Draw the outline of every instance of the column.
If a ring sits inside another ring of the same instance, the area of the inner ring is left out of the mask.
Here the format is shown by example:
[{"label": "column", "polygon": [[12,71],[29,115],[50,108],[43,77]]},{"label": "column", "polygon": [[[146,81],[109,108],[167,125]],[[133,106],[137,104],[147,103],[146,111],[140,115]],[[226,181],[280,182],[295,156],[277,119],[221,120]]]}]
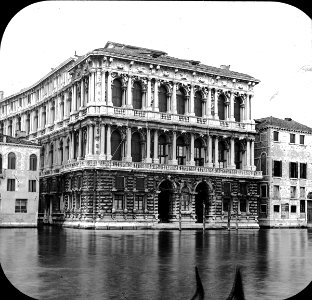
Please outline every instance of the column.
[{"label": "column", "polygon": [[107,105],[109,106],[113,106],[112,99],[112,95],[111,80],[111,73],[112,72],[108,71],[108,75],[107,88]]},{"label": "column", "polygon": [[132,101],[132,87],[131,80],[132,78],[129,74],[128,78],[127,93],[127,103],[126,107],[127,107],[132,109],[133,108]]},{"label": "column", "polygon": [[214,119],[218,119],[217,120],[219,119],[218,110],[218,95],[217,88],[215,88],[214,101]]},{"label": "column", "polygon": [[72,113],[75,112],[76,100],[76,87],[75,82],[72,87],[72,92],[71,107],[71,111]]},{"label": "column", "polygon": [[95,124],[91,124],[90,127],[90,154],[93,155],[95,154],[95,150],[94,147],[95,149],[94,138],[94,132]]},{"label": "column", "polygon": [[106,72],[104,68],[102,69],[101,78],[101,102],[105,105],[106,105],[105,92],[105,79],[106,75],[105,77]]},{"label": "column", "polygon": [[246,98],[245,102],[246,100],[245,107],[245,122],[249,123],[250,122],[250,118],[249,115],[250,117],[249,108],[249,95],[247,92],[246,97]]},{"label": "column", "polygon": [[212,117],[211,114],[211,88],[208,88],[207,98],[206,107],[206,114],[207,118],[211,118]]},{"label": "column", "polygon": [[246,142],[246,154],[245,152],[246,157],[245,162],[246,162],[245,166],[245,170],[250,170],[250,140],[247,139]]},{"label": "column", "polygon": [[97,68],[96,72],[94,76],[95,76],[95,102],[100,102],[101,100],[101,86],[99,80],[101,76],[101,72],[100,68]]},{"label": "column", "polygon": [[111,126],[109,123],[107,126],[106,143],[106,158],[107,160],[111,160],[112,159],[111,152]]},{"label": "column", "polygon": [[122,107],[126,107],[126,101],[127,87],[123,86],[122,87]]},{"label": "column", "polygon": [[155,79],[154,92],[154,110],[155,112],[159,112],[159,108],[158,93],[158,88],[159,80]]},{"label": "column", "polygon": [[251,142],[251,151],[250,155],[251,159],[250,157],[251,163],[250,161],[251,166],[251,170],[255,171],[256,169],[256,167],[254,163],[254,141],[253,139],[249,142]]},{"label": "column", "polygon": [[235,157],[235,142],[234,138],[231,138],[230,141],[230,163],[229,167],[230,169],[234,169],[236,168],[234,159]]},{"label": "column", "polygon": [[208,165],[206,166],[211,167],[213,167],[212,154],[212,138],[209,134],[208,136]]},{"label": "column", "polygon": [[249,105],[249,111],[248,109],[249,113],[249,118],[251,123],[255,123],[253,118],[251,106],[251,102],[253,95],[251,94],[249,98],[248,100],[247,98]]},{"label": "column", "polygon": [[146,107],[147,105],[146,109],[148,110],[151,110],[151,97],[152,93],[151,86],[151,80],[149,77],[147,80],[147,100]]},{"label": "column", "polygon": [[66,90],[64,93],[64,118],[65,120],[68,116],[68,93]]},{"label": "column", "polygon": [[65,160],[66,156],[66,146],[68,145],[65,144],[66,138],[61,139],[63,140],[63,165],[67,164],[68,160],[67,158],[67,161]]},{"label": "column", "polygon": [[173,82],[172,96],[171,100],[172,108],[172,112],[173,114],[177,114],[177,110],[176,95],[176,82]]},{"label": "column", "polygon": [[230,121],[235,121],[234,114],[234,93],[235,92],[231,91],[230,100]]},{"label": "column", "polygon": [[38,110],[38,126],[37,131],[41,130],[42,128],[42,114],[43,108],[41,105]]},{"label": "column", "polygon": [[125,161],[130,162],[132,161],[131,152],[131,127],[129,127],[127,128],[126,139],[127,144],[126,147],[126,156]]},{"label": "column", "polygon": [[90,92],[89,90],[90,97],[90,101],[91,103],[95,102],[95,71],[93,70],[91,70],[90,77]]},{"label": "column", "polygon": [[191,86],[189,102],[189,115],[191,116],[195,116],[194,107],[194,85],[192,84]]},{"label": "column", "polygon": [[80,160],[82,157],[82,128],[79,128],[79,133],[78,148],[78,155],[77,160]]},{"label": "column", "polygon": [[69,160],[72,161],[73,161],[74,157],[74,131],[71,131],[70,136],[71,137],[70,140],[70,156]]},{"label": "column", "polygon": [[219,141],[217,136],[215,136],[215,147],[214,151],[215,149],[214,162],[214,166],[215,168],[219,168],[219,163],[218,158],[219,160],[219,154],[218,143]]},{"label": "column", "polygon": [[81,82],[80,97],[81,104],[80,102],[80,107],[83,107],[84,105],[84,81],[82,76]]},{"label": "column", "polygon": [[155,129],[154,132],[154,154],[153,163],[157,164],[159,163],[158,152],[158,130]]},{"label": "column", "polygon": [[190,133],[191,137],[190,142],[190,158],[189,165],[194,166],[195,166],[194,155],[194,134],[192,133]]},{"label": "column", "polygon": [[173,165],[177,165],[176,152],[176,133],[177,132],[173,131],[172,147],[172,159],[171,164]]},{"label": "column", "polygon": [[150,154],[151,148],[150,150],[151,141],[150,130],[151,129],[147,128],[147,132],[146,139],[147,139],[146,144],[146,163],[151,163],[152,161],[151,156],[150,158]]},{"label": "column", "polygon": [[[106,145],[105,140],[105,124],[101,123],[100,132],[100,157],[98,158],[102,159],[106,159],[105,154],[105,143]],[[103,103],[103,98],[102,101]]]}]

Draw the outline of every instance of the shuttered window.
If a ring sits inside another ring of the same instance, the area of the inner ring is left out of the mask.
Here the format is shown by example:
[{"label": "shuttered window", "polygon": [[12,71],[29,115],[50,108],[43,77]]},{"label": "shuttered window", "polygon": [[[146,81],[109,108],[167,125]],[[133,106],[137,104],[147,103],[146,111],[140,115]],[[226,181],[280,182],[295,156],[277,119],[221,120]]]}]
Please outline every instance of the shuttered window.
[{"label": "shuttered window", "polygon": [[165,87],[163,86],[162,85],[159,89],[158,93],[159,109],[160,112],[167,112],[167,92]]},{"label": "shuttered window", "polygon": [[200,92],[196,92],[195,94],[194,101],[194,110],[195,116],[200,117],[202,117],[203,116],[202,111],[202,97]]},{"label": "shuttered window", "polygon": [[290,178],[298,178],[298,163],[294,162],[290,162],[289,164],[289,168],[290,174],[289,173]]},{"label": "shuttered window", "polygon": [[113,106],[120,107],[122,106],[122,89],[121,82],[117,79],[116,78],[113,82],[112,87],[112,98]]},{"label": "shuttered window", "polygon": [[282,177],[282,161],[273,161],[273,176],[276,177]]},{"label": "shuttered window", "polygon": [[141,85],[137,82],[135,82],[133,86],[133,99],[132,97],[133,107],[135,109],[142,109],[142,90]]}]

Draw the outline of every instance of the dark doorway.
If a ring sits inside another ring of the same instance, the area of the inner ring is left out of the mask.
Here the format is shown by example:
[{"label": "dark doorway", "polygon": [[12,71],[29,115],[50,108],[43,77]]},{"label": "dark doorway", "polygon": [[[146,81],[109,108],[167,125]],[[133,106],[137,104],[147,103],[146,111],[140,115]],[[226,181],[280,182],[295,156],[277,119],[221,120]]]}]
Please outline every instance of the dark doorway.
[{"label": "dark doorway", "polygon": [[307,201],[307,223],[312,224],[312,201]]},{"label": "dark doorway", "polygon": [[169,222],[169,212],[170,208],[171,196],[173,191],[172,187],[172,183],[168,180],[164,180],[160,185],[159,188],[160,192],[158,196],[158,208],[159,218],[160,222]]},{"label": "dark doorway", "polygon": [[195,197],[195,211],[197,218],[197,223],[203,223],[203,203],[205,200],[206,210],[207,211],[208,200],[209,194],[209,188],[207,182],[203,181],[197,185],[196,190],[197,193]]}]

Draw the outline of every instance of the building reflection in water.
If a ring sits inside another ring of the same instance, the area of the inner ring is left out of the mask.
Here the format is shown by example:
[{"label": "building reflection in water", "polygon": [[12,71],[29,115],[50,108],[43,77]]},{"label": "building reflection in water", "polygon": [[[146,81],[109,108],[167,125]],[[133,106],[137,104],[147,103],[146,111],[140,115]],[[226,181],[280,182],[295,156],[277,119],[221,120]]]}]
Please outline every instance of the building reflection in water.
[{"label": "building reflection in water", "polygon": [[196,288],[194,266],[198,266],[207,297],[214,300],[223,299],[229,294],[233,281],[236,265],[241,266],[246,299],[282,299],[291,296],[307,285],[312,279],[312,232],[305,229],[217,231],[152,231],[125,231],[117,230],[107,231],[79,230],[48,227],[43,229],[2,229],[0,235],[0,251],[1,265],[11,282],[24,293],[37,299],[87,299],[190,299]]}]

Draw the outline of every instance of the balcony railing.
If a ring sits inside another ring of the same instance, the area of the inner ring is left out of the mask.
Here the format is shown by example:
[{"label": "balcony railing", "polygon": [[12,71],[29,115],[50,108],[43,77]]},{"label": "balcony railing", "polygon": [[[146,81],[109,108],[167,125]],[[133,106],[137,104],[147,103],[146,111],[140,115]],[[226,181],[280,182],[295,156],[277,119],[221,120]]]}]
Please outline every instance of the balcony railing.
[{"label": "balcony railing", "polygon": [[140,162],[131,162],[103,160],[82,160],[69,163],[60,167],[50,169],[41,171],[40,176],[50,175],[73,171],[78,169],[89,168],[93,168],[115,170],[137,170],[157,172],[164,173],[164,171],[173,173],[194,174],[200,174],[210,176],[222,176],[245,177],[249,177],[261,179],[262,177],[262,171],[245,170],[237,169],[232,169],[218,168],[199,166],[179,165],[159,164]]}]

